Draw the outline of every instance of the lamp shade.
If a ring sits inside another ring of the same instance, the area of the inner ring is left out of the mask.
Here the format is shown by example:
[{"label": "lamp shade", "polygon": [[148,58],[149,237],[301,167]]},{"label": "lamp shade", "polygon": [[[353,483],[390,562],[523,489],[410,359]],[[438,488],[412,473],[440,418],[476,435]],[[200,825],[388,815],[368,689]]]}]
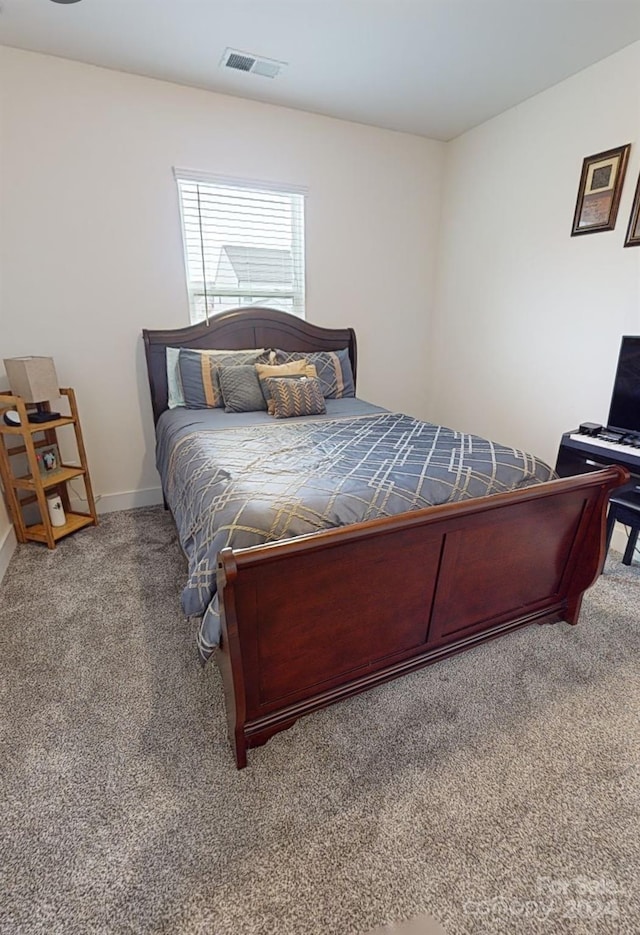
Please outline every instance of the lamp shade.
[{"label": "lamp shade", "polygon": [[4,359],[5,369],[12,393],[23,398],[26,403],[37,403],[60,397],[58,382],[53,359],[49,357],[29,356],[14,358]]}]

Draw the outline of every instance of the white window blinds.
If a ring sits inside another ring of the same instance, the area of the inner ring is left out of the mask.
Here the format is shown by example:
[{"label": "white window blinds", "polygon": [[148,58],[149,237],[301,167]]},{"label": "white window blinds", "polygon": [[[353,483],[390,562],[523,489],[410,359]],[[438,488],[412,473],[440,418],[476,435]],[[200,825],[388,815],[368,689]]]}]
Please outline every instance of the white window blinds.
[{"label": "white window blinds", "polygon": [[186,270],[192,322],[200,321],[229,308],[254,305],[279,308],[304,318],[304,191],[277,189],[262,184],[208,177],[175,170],[181,208]]}]

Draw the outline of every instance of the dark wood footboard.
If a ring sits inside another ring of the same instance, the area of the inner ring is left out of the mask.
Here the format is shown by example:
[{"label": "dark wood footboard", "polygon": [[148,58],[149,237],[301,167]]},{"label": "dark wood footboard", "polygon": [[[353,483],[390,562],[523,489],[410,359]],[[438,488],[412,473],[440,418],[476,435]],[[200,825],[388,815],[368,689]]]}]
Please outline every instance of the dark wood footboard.
[{"label": "dark wood footboard", "polygon": [[623,468],[613,467],[592,474],[564,479],[504,494],[450,504],[245,550],[224,549],[219,556],[218,587],[221,600],[223,636],[218,658],[225,688],[229,733],[238,768],[246,766],[247,748],[264,743],[271,735],[292,725],[300,716],[524,625],[560,621],[576,624],[583,594],[597,579],[605,557],[605,517],[609,493],[629,479]]}]

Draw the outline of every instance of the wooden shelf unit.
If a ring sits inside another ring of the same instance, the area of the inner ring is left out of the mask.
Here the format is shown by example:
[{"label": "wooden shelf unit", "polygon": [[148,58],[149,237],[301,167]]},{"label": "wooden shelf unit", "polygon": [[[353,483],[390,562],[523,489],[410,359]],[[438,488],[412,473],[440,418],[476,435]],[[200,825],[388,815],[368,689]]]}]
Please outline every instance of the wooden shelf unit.
[{"label": "wooden shelf unit", "polygon": [[[0,477],[18,541],[22,543],[29,541],[41,542],[54,549],[58,540],[86,526],[97,525],[98,521],[74,390],[70,388],[60,388],[59,393],[68,399],[70,415],[44,423],[28,422],[29,411],[33,410],[21,398],[10,393],[0,394]],[[63,465],[49,476],[41,476],[38,463],[38,449],[58,443],[56,430],[64,426],[73,426],[80,465]],[[87,504],[87,513],[72,509],[66,483],[79,477],[84,484]],[[45,495],[52,490],[60,495],[67,520],[63,526],[52,526]],[[40,522],[27,524],[23,513],[24,507],[36,503],[40,514]],[[25,457],[29,473],[17,475],[13,469],[12,458],[21,455]],[[18,426],[6,425],[3,417],[6,410],[17,410],[22,423]],[[50,402],[40,404],[40,408],[51,412]],[[6,444],[12,436],[17,437],[18,444]]]}]

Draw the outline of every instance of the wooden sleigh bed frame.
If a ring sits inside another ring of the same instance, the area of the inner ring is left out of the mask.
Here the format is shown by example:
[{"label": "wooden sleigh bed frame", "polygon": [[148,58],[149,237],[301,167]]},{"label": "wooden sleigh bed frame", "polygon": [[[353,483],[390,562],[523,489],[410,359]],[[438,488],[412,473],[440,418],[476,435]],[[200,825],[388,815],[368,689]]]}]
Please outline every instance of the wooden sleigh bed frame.
[{"label": "wooden sleigh bed frame", "polygon": [[[222,642],[216,655],[223,677],[229,733],[238,769],[247,765],[247,749],[265,743],[273,734],[291,726],[299,717],[520,627],[534,623],[577,622],[584,592],[598,579],[605,557],[605,518],[610,491],[629,480],[624,468],[612,467],[589,474],[557,480],[516,491],[438,506],[248,549],[222,549],[219,558],[217,582],[222,620]],[[231,349],[275,347],[290,351],[334,350],[348,347],[355,380],[357,367],[356,338],[352,329],[324,329],[272,309],[252,308],[225,312],[211,321],[177,330],[143,332],[155,422],[167,407],[166,346]]]}]

